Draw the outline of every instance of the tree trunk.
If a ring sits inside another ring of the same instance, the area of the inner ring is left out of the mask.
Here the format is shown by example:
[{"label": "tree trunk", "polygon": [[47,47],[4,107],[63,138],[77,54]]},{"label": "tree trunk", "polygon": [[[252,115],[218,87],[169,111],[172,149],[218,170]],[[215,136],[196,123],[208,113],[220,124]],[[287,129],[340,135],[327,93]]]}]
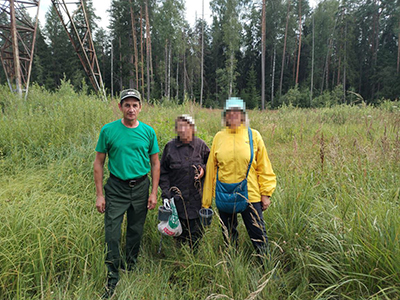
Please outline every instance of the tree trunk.
[{"label": "tree trunk", "polygon": [[266,41],[265,43],[266,35],[266,0],[263,0],[262,5],[262,38],[261,36],[262,44],[262,53],[261,58],[262,56],[261,67],[261,76],[262,80],[261,85],[261,109],[264,110],[265,108],[265,63]]},{"label": "tree trunk", "polygon": [[301,9],[301,0],[299,0],[299,39],[298,54],[297,63],[296,80],[296,86],[298,85],[299,71],[300,59],[301,53],[301,49],[302,31],[302,25],[301,18],[302,20]]},{"label": "tree trunk", "polygon": [[312,58],[311,75],[311,79],[310,96],[310,108],[312,105],[313,94],[314,82],[314,66],[315,42],[315,27],[314,18],[314,14],[313,12],[312,22],[313,26],[312,37]]},{"label": "tree trunk", "polygon": [[[186,75],[187,77],[186,62],[186,46],[183,52],[183,101],[187,100],[186,99],[187,87]],[[186,38],[185,40],[185,46],[186,44]]]},{"label": "tree trunk", "polygon": [[343,102],[346,103],[346,73],[347,55],[347,16],[346,19],[345,28],[344,53],[343,71]]},{"label": "tree trunk", "polygon": [[284,41],[284,45],[282,57],[281,71],[280,80],[280,89],[279,94],[280,92],[280,98],[282,95],[283,77],[284,68],[285,62],[285,57],[287,40],[287,36],[289,19],[290,15],[289,16],[290,10],[290,1],[292,0],[288,0],[288,4],[286,22],[285,32]]},{"label": "tree trunk", "polygon": [[149,55],[149,51],[147,45],[146,46],[146,63],[147,79],[147,97],[148,103],[150,100],[150,66]]},{"label": "tree trunk", "polygon": [[[338,65],[337,84],[338,86],[341,82],[341,76],[342,60],[344,53],[343,55],[344,47],[344,43],[342,39],[340,39],[340,46],[336,46],[339,48],[338,56],[339,58]],[[341,18],[342,18],[341,23],[343,24],[345,21],[345,3],[343,0],[341,6],[342,7]],[[343,27],[342,26],[340,33],[340,37],[343,37],[344,35],[343,31]]]},{"label": "tree trunk", "polygon": [[102,72],[101,77],[105,79],[106,78],[105,74],[106,66],[106,47],[107,47],[105,43],[104,38],[102,40]]},{"label": "tree trunk", "polygon": [[166,40],[165,45],[165,60],[164,77],[164,85],[165,83],[164,90],[164,96],[168,98],[168,64],[168,40]]},{"label": "tree trunk", "polygon": [[150,73],[151,85],[153,85],[154,77],[153,65],[152,60],[152,45],[151,38],[150,25],[149,28],[148,33],[149,45],[150,61]]},{"label": "tree trunk", "polygon": [[139,83],[138,64],[138,57],[137,40],[135,24],[135,20],[133,12],[132,3],[132,1],[130,0],[130,12],[131,18],[132,34],[133,38],[134,54],[134,58],[136,78],[136,89],[139,89]]},{"label": "tree trunk", "polygon": [[145,86],[144,79],[144,63],[143,42],[143,24],[142,7],[140,10],[140,37],[141,55],[141,82],[142,94],[142,98],[144,95],[144,84]]},{"label": "tree trunk", "polygon": [[123,89],[123,78],[122,63],[123,65],[122,58],[122,54],[121,47],[122,49],[121,37],[119,37],[119,60],[120,68],[119,66],[120,76],[119,81],[120,87],[120,91],[124,90]]},{"label": "tree trunk", "polygon": [[359,76],[358,89],[358,93],[361,93],[362,84],[363,70],[363,64],[365,57],[365,55],[362,55],[362,59],[360,61],[360,67]]},{"label": "tree trunk", "polygon": [[111,72],[110,76],[111,78],[111,96],[113,99],[114,95],[114,76],[113,78],[114,72],[114,64],[113,66],[114,58],[114,54],[113,41],[111,41]]},{"label": "tree trunk", "polygon": [[[129,88],[134,88],[134,72],[133,68],[129,68]],[[132,52],[130,55],[130,63],[133,67],[134,61],[134,55]],[[134,43],[131,40],[130,38],[130,42]]]},{"label": "tree trunk", "polygon": [[[375,45],[375,35],[377,35],[376,30],[377,32],[376,25],[376,14],[375,10],[376,6],[376,0],[374,0],[373,3],[373,11],[374,9],[373,16],[373,20],[371,38],[371,45],[372,63],[372,72],[374,76],[375,74],[375,70],[374,72],[375,66],[375,50],[376,52]],[[372,83],[371,90],[372,88],[371,94],[372,99],[374,98],[375,90],[375,83]]]},{"label": "tree trunk", "polygon": [[[297,50],[298,50],[296,46],[295,51],[293,55],[293,62],[292,75],[292,79],[295,84],[296,69],[297,63],[296,65]],[[298,42],[296,37],[296,43]],[[297,44],[296,45],[297,47]]]},{"label": "tree trunk", "polygon": [[168,64],[168,91],[167,96],[168,100],[170,100],[171,90],[171,43],[169,46]]},{"label": "tree trunk", "polygon": [[235,51],[231,50],[230,59],[230,75],[229,90],[229,94],[228,98],[230,98],[232,94],[233,90],[233,81],[234,65],[234,52]]},{"label": "tree trunk", "polygon": [[[376,0],[374,2],[374,4],[376,9],[374,13],[374,38],[373,42],[375,46],[373,50],[373,76],[377,75],[376,74],[377,59],[379,46],[379,37],[380,29],[379,31],[380,25],[380,16],[383,9],[380,12],[380,7]],[[372,99],[374,98],[375,94],[376,87],[376,83],[374,80],[374,84],[372,86]],[[385,5],[381,2],[380,2],[383,7]],[[378,90],[379,92],[379,88],[378,86]]]},{"label": "tree trunk", "polygon": [[151,92],[150,88],[151,84],[150,69],[150,50],[149,35],[150,31],[149,27],[150,27],[148,15],[148,11],[147,2],[146,0],[146,5],[145,9],[146,19],[146,55],[147,75],[147,97],[148,103],[150,100],[150,92]]},{"label": "tree trunk", "polygon": [[321,94],[323,93],[324,87],[324,80],[326,80],[326,88],[328,88],[329,70],[329,55],[331,47],[332,47],[333,41],[334,31],[335,33],[338,18],[336,18],[335,21],[334,27],[330,37],[328,41],[327,53],[325,63],[322,79],[321,90]]},{"label": "tree trunk", "polygon": [[179,54],[178,57],[177,61],[176,76],[176,99],[178,102],[179,98]]},{"label": "tree trunk", "polygon": [[274,84],[275,74],[276,56],[276,44],[274,43],[273,61],[272,75],[271,82],[271,106],[273,106],[274,102]]},{"label": "tree trunk", "polygon": [[375,11],[376,5],[377,0],[374,0],[373,3],[373,7],[374,11],[373,16],[373,25],[371,42],[372,48],[372,52],[373,58],[374,60],[376,48],[375,45],[375,36],[378,35],[377,30],[377,15]]},{"label": "tree trunk", "polygon": [[[397,74],[399,74],[400,68],[400,33],[399,31],[398,38],[398,50],[397,65]],[[399,21],[399,25],[398,25],[400,29],[400,19]]]},{"label": "tree trunk", "polygon": [[146,39],[147,63],[148,71],[147,69],[148,77],[147,83],[148,85],[147,89],[148,91],[148,102],[150,99],[150,97],[153,74],[152,59],[151,43],[150,26],[147,0],[146,1],[145,11],[146,15]]},{"label": "tree trunk", "polygon": [[22,97],[22,84],[20,68],[20,61],[19,54],[18,41],[16,17],[14,0],[10,0],[10,16],[12,44],[13,55],[14,71],[14,77],[16,86],[16,90],[19,96]]},{"label": "tree trunk", "polygon": [[204,0],[202,0],[202,19],[201,38],[201,77],[201,81],[200,100],[200,107],[202,107],[203,101],[203,97],[204,79]]},{"label": "tree trunk", "polygon": [[194,71],[192,67],[191,72],[190,86],[191,88],[191,99],[194,99],[193,85]]},{"label": "tree trunk", "polygon": [[[397,65],[397,74],[399,74],[400,62],[400,33],[399,31],[398,38],[398,50]],[[400,27],[400,19],[399,21],[399,29]]]}]

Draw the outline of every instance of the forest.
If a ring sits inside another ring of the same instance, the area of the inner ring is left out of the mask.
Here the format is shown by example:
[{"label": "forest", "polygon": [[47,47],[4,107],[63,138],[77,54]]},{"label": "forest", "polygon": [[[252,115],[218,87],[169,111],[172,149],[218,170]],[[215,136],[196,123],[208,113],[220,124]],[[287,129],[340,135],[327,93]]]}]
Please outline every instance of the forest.
[{"label": "forest", "polygon": [[[239,96],[245,100],[249,108],[276,108],[286,104],[301,107],[323,107],[338,104],[350,104],[363,102],[374,105],[399,98],[400,90],[400,0],[323,0],[312,9],[308,0],[212,0],[210,4],[212,19],[207,23],[200,13],[192,26],[185,18],[185,0],[112,0],[110,8],[110,25],[105,30],[94,12],[93,0],[85,0],[86,8],[104,83],[108,95],[118,95],[119,91],[127,87],[137,88],[148,102],[160,101],[195,102],[206,107],[220,107],[229,96]],[[76,90],[92,89],[64,29],[54,9],[50,7],[37,35],[31,82],[55,92],[63,79],[69,80]],[[0,69],[0,84],[7,83],[4,72]]]}]

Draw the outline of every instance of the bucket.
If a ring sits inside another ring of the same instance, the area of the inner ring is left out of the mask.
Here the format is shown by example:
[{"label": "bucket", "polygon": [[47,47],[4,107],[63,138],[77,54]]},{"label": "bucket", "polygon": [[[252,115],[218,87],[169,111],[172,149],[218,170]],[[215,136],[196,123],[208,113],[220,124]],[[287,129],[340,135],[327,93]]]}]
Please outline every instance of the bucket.
[{"label": "bucket", "polygon": [[158,211],[158,220],[161,221],[168,221],[169,217],[170,216],[172,212],[171,209],[168,209],[163,206],[159,206]]},{"label": "bucket", "polygon": [[209,226],[211,223],[213,214],[214,214],[213,210],[209,208],[201,208],[199,211],[200,220],[202,225],[205,226]]}]

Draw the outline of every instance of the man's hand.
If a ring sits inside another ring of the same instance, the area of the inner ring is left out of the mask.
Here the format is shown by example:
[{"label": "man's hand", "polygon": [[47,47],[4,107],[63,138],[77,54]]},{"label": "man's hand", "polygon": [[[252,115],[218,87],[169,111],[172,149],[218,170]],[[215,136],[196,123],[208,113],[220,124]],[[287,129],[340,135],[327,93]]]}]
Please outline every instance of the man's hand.
[{"label": "man's hand", "polygon": [[271,203],[270,196],[263,196],[262,194],[261,199],[261,207],[264,212],[268,207],[269,207]]},{"label": "man's hand", "polygon": [[156,207],[157,201],[157,195],[153,193],[152,193],[149,195],[147,208],[150,210],[154,209]]},{"label": "man's hand", "polygon": [[150,210],[154,209],[157,203],[157,194],[160,176],[160,162],[158,157],[158,153],[154,153],[156,154],[150,155],[151,165],[152,188],[150,195],[148,199],[148,203],[147,208]]},{"label": "man's hand", "polygon": [[105,200],[104,196],[97,196],[96,199],[96,207],[99,213],[104,213],[105,211]]},{"label": "man's hand", "polygon": [[204,169],[199,165],[198,164],[197,171],[198,169],[198,173],[199,174],[195,175],[194,179],[197,180],[201,179],[204,175]]},{"label": "man's hand", "polygon": [[94,174],[94,178],[96,190],[96,207],[99,213],[104,213],[105,211],[105,199],[103,193],[103,182],[104,164],[106,157],[106,153],[96,152],[96,155],[95,160],[93,164]]}]

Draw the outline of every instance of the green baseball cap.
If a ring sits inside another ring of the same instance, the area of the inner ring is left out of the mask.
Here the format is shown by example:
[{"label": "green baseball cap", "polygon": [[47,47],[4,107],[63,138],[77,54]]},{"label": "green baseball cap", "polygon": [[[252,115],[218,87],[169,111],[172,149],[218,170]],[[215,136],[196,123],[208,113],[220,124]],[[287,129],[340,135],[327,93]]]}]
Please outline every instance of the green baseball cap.
[{"label": "green baseball cap", "polygon": [[134,98],[140,101],[141,103],[141,96],[139,92],[137,90],[133,89],[126,89],[122,91],[121,90],[120,97],[120,102],[121,102],[127,98]]}]

